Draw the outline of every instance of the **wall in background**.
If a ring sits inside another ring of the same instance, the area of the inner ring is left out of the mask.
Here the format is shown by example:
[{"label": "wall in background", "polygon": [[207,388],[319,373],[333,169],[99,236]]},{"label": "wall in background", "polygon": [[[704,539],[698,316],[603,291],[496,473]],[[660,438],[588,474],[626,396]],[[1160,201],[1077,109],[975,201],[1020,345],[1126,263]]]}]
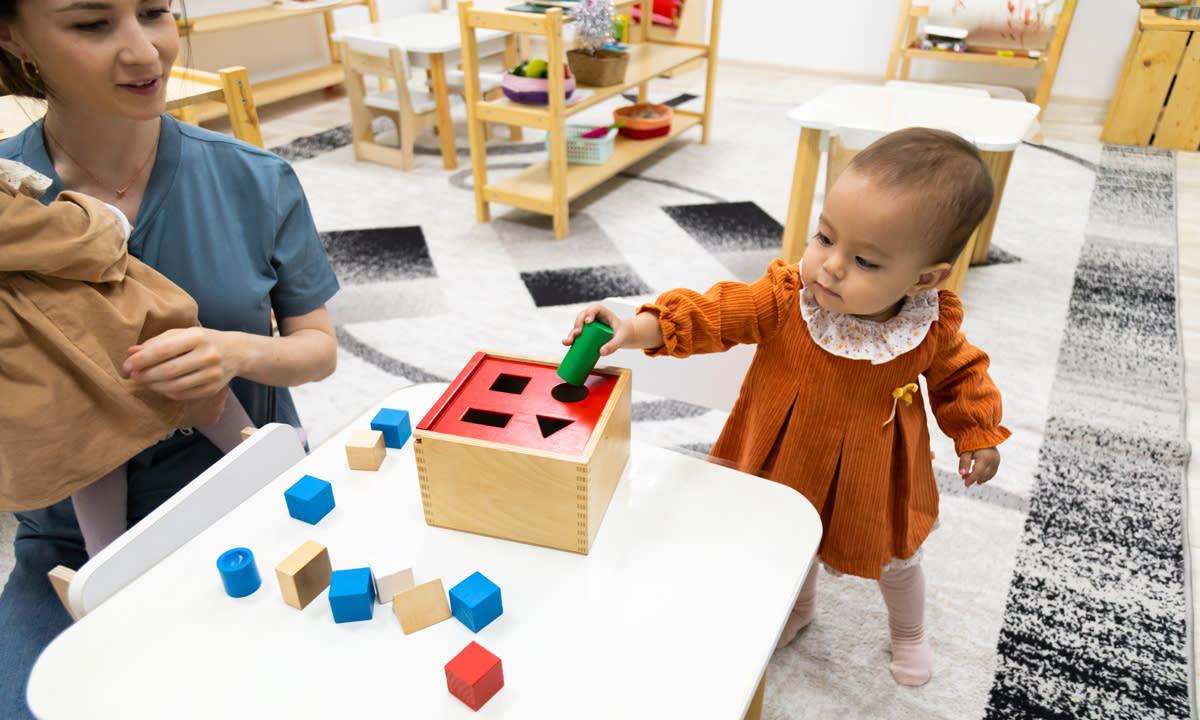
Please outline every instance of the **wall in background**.
[{"label": "wall in background", "polygon": [[[892,0],[843,0],[836,2],[761,0],[724,0],[719,53],[724,58],[883,79],[899,3]],[[1139,8],[1134,0],[1080,0],[1052,93],[1057,97],[1108,101],[1114,90]],[[248,66],[252,80],[270,78],[327,62],[328,52],[320,15],[193,37],[190,48],[192,65],[211,71],[234,63]],[[913,63],[914,80],[983,82],[1029,89],[1035,86],[1037,73],[1007,68],[920,61]],[[247,6],[257,0],[185,0],[189,15],[204,15]],[[378,0],[382,18],[429,11],[431,0]],[[365,6],[340,10],[335,15],[340,28],[368,22]],[[477,6],[501,7],[515,0],[482,0]]]}]

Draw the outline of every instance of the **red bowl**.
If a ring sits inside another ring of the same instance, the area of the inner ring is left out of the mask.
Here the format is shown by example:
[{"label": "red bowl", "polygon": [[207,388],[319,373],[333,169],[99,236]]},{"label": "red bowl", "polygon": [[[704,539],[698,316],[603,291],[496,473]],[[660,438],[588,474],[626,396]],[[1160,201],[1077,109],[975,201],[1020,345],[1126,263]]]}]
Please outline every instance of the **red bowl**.
[{"label": "red bowl", "polygon": [[[657,104],[637,104],[618,108],[613,111],[614,122],[625,122],[619,131],[621,135],[634,139],[646,139],[663,136],[669,133],[674,113],[673,108],[667,105]],[[633,113],[649,107],[659,114],[657,118],[635,117]]]}]

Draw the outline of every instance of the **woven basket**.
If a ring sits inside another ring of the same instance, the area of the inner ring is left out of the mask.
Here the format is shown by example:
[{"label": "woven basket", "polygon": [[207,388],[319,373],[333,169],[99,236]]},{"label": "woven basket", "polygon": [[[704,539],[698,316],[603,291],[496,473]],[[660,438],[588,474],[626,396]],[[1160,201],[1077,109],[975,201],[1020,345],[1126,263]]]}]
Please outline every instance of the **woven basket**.
[{"label": "woven basket", "polygon": [[625,52],[599,49],[594,56],[576,48],[567,52],[567,63],[572,73],[580,84],[601,87],[620,84],[624,79],[630,56]]}]

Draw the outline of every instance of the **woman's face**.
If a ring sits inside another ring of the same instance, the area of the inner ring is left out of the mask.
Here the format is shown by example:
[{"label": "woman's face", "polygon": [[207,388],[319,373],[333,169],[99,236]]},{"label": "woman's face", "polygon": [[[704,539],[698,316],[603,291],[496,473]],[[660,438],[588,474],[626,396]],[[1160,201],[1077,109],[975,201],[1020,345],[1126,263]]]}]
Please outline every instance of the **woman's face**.
[{"label": "woman's face", "polygon": [[55,102],[76,107],[82,110],[131,119],[149,119],[157,116],[165,107],[167,79],[179,49],[178,31],[170,9],[170,0],[23,0],[14,23],[0,23],[0,45],[20,59],[36,62],[48,95]]}]

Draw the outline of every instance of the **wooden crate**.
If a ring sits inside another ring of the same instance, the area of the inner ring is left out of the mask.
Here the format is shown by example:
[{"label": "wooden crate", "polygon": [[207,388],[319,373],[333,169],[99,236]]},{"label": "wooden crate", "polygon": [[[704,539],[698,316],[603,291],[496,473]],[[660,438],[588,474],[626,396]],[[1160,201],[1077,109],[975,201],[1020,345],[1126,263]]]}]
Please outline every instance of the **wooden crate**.
[{"label": "wooden crate", "polygon": [[475,354],[414,430],[414,447],[426,523],[433,525],[585,554],[589,552],[629,456],[631,414],[631,371],[623,368],[597,368],[586,381],[587,398],[577,402],[559,402],[550,392],[563,381],[556,375],[557,361],[483,351]]},{"label": "wooden crate", "polygon": [[1102,142],[1192,151],[1200,150],[1200,20],[1175,19],[1158,15],[1151,9],[1142,9],[1101,134]]}]

